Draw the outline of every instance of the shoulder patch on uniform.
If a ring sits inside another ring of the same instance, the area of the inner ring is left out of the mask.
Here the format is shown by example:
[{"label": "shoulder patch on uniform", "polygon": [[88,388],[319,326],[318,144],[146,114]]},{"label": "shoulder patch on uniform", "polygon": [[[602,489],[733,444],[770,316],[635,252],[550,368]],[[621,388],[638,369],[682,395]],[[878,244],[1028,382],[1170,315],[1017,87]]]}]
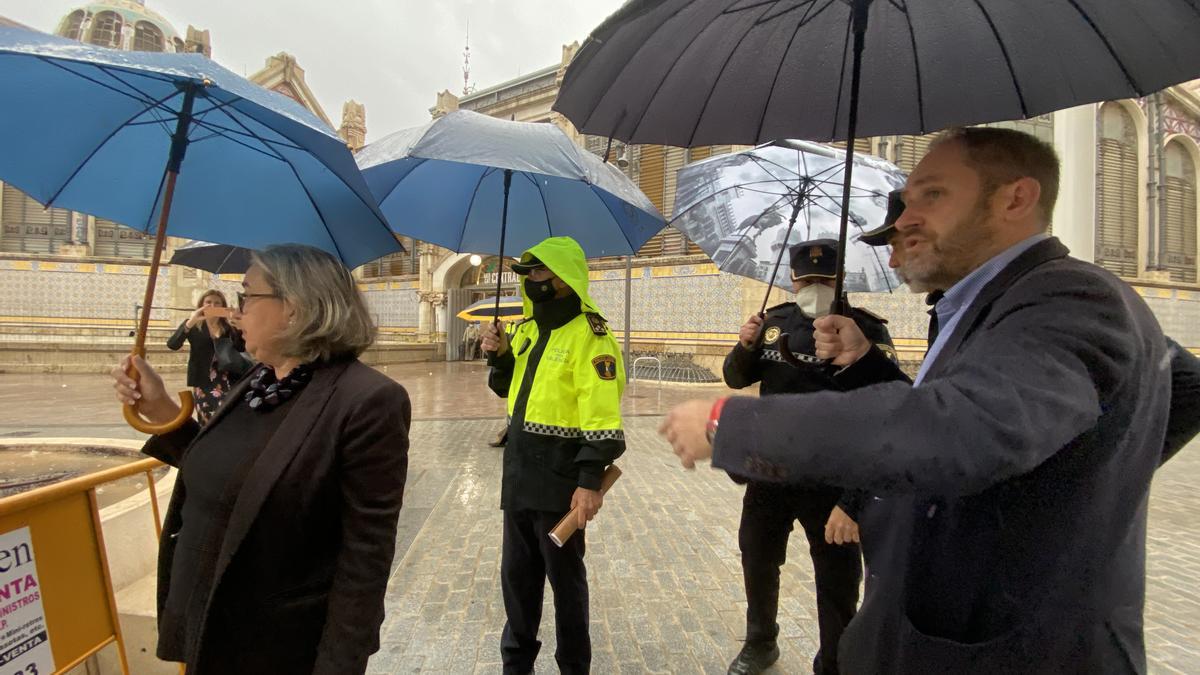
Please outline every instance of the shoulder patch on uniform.
[{"label": "shoulder patch on uniform", "polygon": [[895,349],[890,345],[882,343],[876,343],[876,347],[881,351],[894,363],[898,363],[898,358]]},{"label": "shoulder patch on uniform", "polygon": [[781,329],[777,326],[772,326],[767,328],[764,334],[764,344],[774,344],[779,338],[781,334]]},{"label": "shoulder patch on uniform", "polygon": [[863,314],[868,317],[873,319],[883,324],[887,324],[889,320],[867,309],[859,307],[855,307],[854,310]]},{"label": "shoulder patch on uniform", "polygon": [[598,336],[603,336],[607,334],[607,328],[605,319],[600,314],[591,312],[585,313],[590,327],[593,333]]},{"label": "shoulder patch on uniform", "polygon": [[605,380],[615,380],[617,375],[616,360],[613,355],[602,354],[592,359],[592,364],[600,379]]}]

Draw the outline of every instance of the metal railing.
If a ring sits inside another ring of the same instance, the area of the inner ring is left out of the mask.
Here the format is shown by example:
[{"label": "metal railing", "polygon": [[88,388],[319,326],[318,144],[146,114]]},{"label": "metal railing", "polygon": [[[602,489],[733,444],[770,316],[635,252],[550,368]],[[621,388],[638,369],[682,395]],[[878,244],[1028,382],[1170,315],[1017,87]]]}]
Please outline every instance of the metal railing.
[{"label": "metal railing", "polygon": [[[639,362],[654,362],[657,367],[657,378],[659,395],[661,396],[662,386],[663,381],[662,376],[662,364],[661,359],[655,356],[641,356],[634,359],[633,363],[630,370],[631,374],[636,372]],[[636,395],[638,378],[634,376],[631,378],[633,386],[633,394]]]}]

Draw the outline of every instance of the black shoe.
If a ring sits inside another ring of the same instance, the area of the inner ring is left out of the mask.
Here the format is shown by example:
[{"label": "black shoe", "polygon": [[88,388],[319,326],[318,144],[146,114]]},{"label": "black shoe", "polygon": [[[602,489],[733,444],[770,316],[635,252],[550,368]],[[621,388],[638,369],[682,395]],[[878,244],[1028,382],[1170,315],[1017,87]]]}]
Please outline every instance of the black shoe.
[{"label": "black shoe", "polygon": [[755,643],[747,642],[728,668],[727,675],[757,675],[775,663],[781,655],[777,643],[773,641],[768,643]]}]

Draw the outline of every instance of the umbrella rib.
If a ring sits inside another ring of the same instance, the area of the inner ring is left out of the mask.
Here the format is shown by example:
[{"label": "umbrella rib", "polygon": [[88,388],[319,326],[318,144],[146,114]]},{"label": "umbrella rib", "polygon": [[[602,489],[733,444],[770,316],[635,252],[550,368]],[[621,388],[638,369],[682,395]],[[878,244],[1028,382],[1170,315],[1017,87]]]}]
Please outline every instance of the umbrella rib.
[{"label": "umbrella rib", "polygon": [[[646,47],[646,43],[644,43],[631,53],[625,63],[621,66],[620,71],[614,81],[622,76],[626,71],[639,53]],[[588,127],[599,108],[604,95],[602,94],[600,98],[593,107],[584,122],[579,128]],[[679,7],[662,21],[653,31],[656,32],[669,21],[679,15],[683,8]],[[596,40],[599,44],[603,45],[603,40]],[[631,141],[634,134],[630,132],[629,136]],[[633,132],[636,132],[637,126],[635,126]],[[638,119],[639,126],[642,119]],[[644,118],[645,112],[643,111],[642,117]],[[590,35],[589,40],[594,39]]]},{"label": "umbrella rib", "polygon": [[917,105],[918,123],[921,133],[925,133],[926,127],[924,113],[925,111],[920,60],[917,47],[917,42],[911,16],[908,11],[907,3],[905,3],[902,10],[908,29],[913,59]]},{"label": "umbrella rib", "polygon": [[[282,161],[281,155],[271,153],[263,150],[235,137],[223,132],[223,128],[219,127],[215,127],[209,122],[194,120],[195,124],[212,132],[209,136],[193,141],[196,142],[217,136],[239,145],[251,151],[259,153],[270,158]],[[266,141],[260,138],[254,137],[258,140],[263,141],[266,145]],[[303,150],[300,148],[291,148],[298,150]]]},{"label": "umbrella rib", "polygon": [[[287,158],[276,151],[276,158],[283,162],[290,170],[316,213],[327,232],[339,259],[349,266],[349,262],[345,258],[324,214],[311,192],[300,176],[294,164]],[[252,132],[234,116],[223,108],[218,110],[249,134],[253,136],[267,147],[275,150],[266,141]],[[212,124],[205,121],[206,125]],[[388,235],[392,234],[389,229]]]},{"label": "umbrella rib", "polygon": [[269,140],[247,131],[241,131],[224,126],[210,121],[194,119],[195,123],[217,133],[223,132],[257,140],[267,145],[282,147],[303,152],[304,148],[289,143],[277,141]]},{"label": "umbrella rib", "polygon": [[[812,219],[811,208],[804,208],[802,205],[801,210],[804,215],[806,226],[806,235],[810,240],[812,236]],[[815,200],[807,199],[807,206],[811,207],[815,204]],[[801,199],[798,195],[796,199]]]},{"label": "umbrella rib", "polygon": [[[634,127],[630,135],[631,139],[636,134],[658,95],[674,70],[675,65],[679,62],[677,58],[663,75],[643,107],[643,112],[637,123]],[[696,42],[705,31],[701,30],[696,33],[689,39],[687,45],[679,52],[680,56],[687,52]]]},{"label": "umbrella rib", "polygon": [[164,167],[159,185],[156,189],[155,197],[150,210],[147,213],[146,223],[142,229],[142,231],[149,234],[155,211],[158,207],[159,201],[161,199],[165,182],[166,182],[169,171],[167,167]]},{"label": "umbrella rib", "polygon": [[758,125],[755,136],[756,141],[762,139],[763,129],[773,96],[788,55],[797,36],[804,25],[803,23],[798,23],[781,55],[772,80],[770,91],[760,113]]},{"label": "umbrella rib", "polygon": [[[753,155],[751,155],[752,160],[765,172],[773,178],[782,183],[786,183],[789,179],[789,177],[783,177],[775,175],[765,164],[770,164],[773,166],[779,166],[761,159]],[[783,167],[778,167],[795,175],[797,180],[802,178],[799,174]]]},{"label": "umbrella rib", "polygon": [[[464,214],[463,221],[458,242],[458,249],[462,248],[468,223],[473,207],[483,181],[495,170],[494,167],[485,167],[476,183]],[[503,260],[498,260],[498,275],[502,275],[502,270]],[[503,241],[500,245],[503,246]]]},{"label": "umbrella rib", "polygon": [[[618,215],[614,212],[612,208],[603,198],[598,195],[596,195],[597,198],[610,214],[613,218],[617,225],[617,229],[622,235],[628,245],[631,252],[629,255],[632,256],[636,256],[638,249],[633,246],[632,242],[629,238],[628,234],[625,230],[620,224],[620,219]],[[591,187],[594,195],[597,190],[602,190],[596,186],[592,185]],[[668,224],[664,222],[663,227],[664,227]],[[663,228],[659,228],[660,232]]]},{"label": "umbrella rib", "polygon": [[[379,210],[377,202],[374,206],[363,198],[361,194],[342,177],[339,172],[333,170],[327,165],[321,162],[323,166],[343,184],[350,192],[354,194],[358,201],[370,211],[377,216],[380,225],[387,231],[388,235],[394,239],[393,233],[388,223]],[[268,142],[255,134],[251,131],[239,120],[222,107],[213,109],[220,112],[235,124],[242,128],[248,134],[249,134],[272,149],[275,149]],[[296,176],[298,181],[300,180],[298,173],[295,168],[289,160],[279,155],[281,159],[291,167],[293,172]],[[291,141],[293,140],[278,130],[273,130],[281,136]],[[304,188],[310,199],[312,199],[306,186]],[[325,223],[323,217],[321,222]],[[325,228],[329,229],[327,223]],[[304,182],[300,181],[302,186]],[[360,172],[356,171],[360,176]]]},{"label": "umbrella rib", "polygon": [[1091,28],[1097,37],[1102,42],[1112,58],[1120,69],[1131,89],[1143,96],[1148,93],[1140,90],[1124,63],[1117,55],[1115,50],[1105,34],[1100,31],[1091,17],[1079,4],[1076,0],[1067,0],[1076,10]]},{"label": "umbrella rib", "polygon": [[[153,97],[141,97],[133,93],[127,91],[123,91],[112,85],[99,80],[89,75],[84,74],[68,68],[57,60],[38,55],[34,57],[38,60],[58,68],[75,76],[93,83],[120,95],[140,102],[145,104],[153,101]],[[142,93],[135,89],[138,95]]]},{"label": "umbrella rib", "polygon": [[749,154],[748,156],[765,171],[774,178],[778,180],[785,180],[785,178],[781,178],[770,172],[764,165],[769,165],[777,168],[793,177],[798,179],[802,177],[802,173],[768,158],[762,157],[756,154]]},{"label": "umbrella rib", "polygon": [[884,267],[878,251],[879,247],[871,246],[872,251],[871,252],[881,276],[883,279],[889,293],[891,293],[895,290],[891,284],[891,280]]},{"label": "umbrella rib", "polygon": [[709,87],[708,92],[697,116],[688,140],[688,147],[692,146],[704,115],[716,89],[716,84],[724,73],[735,54],[751,32],[760,25],[758,20],[769,12],[774,3],[764,3],[765,9],[758,19],[751,23],[742,35],[729,51],[713,82],[713,86]]},{"label": "umbrella rib", "polygon": [[[143,91],[134,85],[118,76],[116,71],[110,70],[108,67],[100,65],[98,69],[143,97],[147,101],[151,101],[155,98],[151,94]],[[158,81],[175,84],[175,81],[168,78],[160,78],[148,76],[150,79],[154,79]],[[174,114],[175,111],[167,109],[169,113]]]},{"label": "umbrella rib", "polygon": [[46,203],[47,208],[53,203],[86,165],[114,136],[130,122],[145,113],[151,108],[156,107],[164,102],[182,94],[179,90],[155,102],[148,108],[144,108],[121,124],[116,126],[86,157],[54,193]]},{"label": "umbrella rib", "polygon": [[851,48],[852,32],[854,10],[852,6],[850,18],[847,22],[845,35],[843,43],[842,62],[839,72],[839,79],[832,122],[832,127],[829,134],[830,138],[835,138],[837,130],[843,95],[846,83],[846,72],[847,62]]},{"label": "umbrella rib", "polygon": [[554,236],[553,231],[553,226],[549,214],[545,194],[540,185],[528,172],[519,172],[519,175],[523,176],[533,184],[539,193],[543,207],[543,211],[546,219],[548,236]]},{"label": "umbrella rib", "polygon": [[787,199],[788,195],[782,196],[766,208],[759,212],[759,213],[751,224],[740,230],[738,241],[739,243],[746,239],[748,230],[759,222],[764,215],[768,212],[772,212],[778,207],[780,203]]},{"label": "umbrella rib", "polygon": [[[225,116],[236,125],[240,126],[242,130],[257,139],[258,142],[275,151],[276,156],[292,170],[292,173],[307,197],[313,208],[317,209],[317,213],[320,217],[320,221],[325,227],[325,231],[329,233],[329,238],[334,244],[334,248],[337,252],[337,256],[343,259],[347,259],[342,257],[342,247],[337,245],[337,239],[334,238],[334,234],[329,228],[329,222],[325,220],[325,216],[321,213],[316,200],[312,197],[312,192],[308,191],[308,187],[300,177],[300,172],[296,171],[295,165],[288,159],[278,152],[273,145],[252,131],[237,118],[233,114],[229,114],[229,110],[222,108],[213,108]],[[383,226],[384,230],[392,240],[395,240],[395,236],[388,225],[388,221],[384,220],[383,214],[379,213],[378,206],[373,208],[365,200],[354,187],[350,186],[337,172],[333,171],[322,162],[322,165],[342,183],[349,191],[353,193],[365,207],[373,213],[378,215],[379,226]],[[280,136],[287,138],[281,131]],[[404,246],[400,246],[402,251]],[[204,123],[208,125],[213,123]],[[286,147],[286,144],[280,143]]]},{"label": "umbrella rib", "polygon": [[1029,113],[1023,92],[1006,45],[1001,37],[997,28],[992,18],[987,10],[979,0],[974,0],[975,4],[984,17],[1001,51],[1015,91],[1017,95],[1023,118],[1029,118]]}]

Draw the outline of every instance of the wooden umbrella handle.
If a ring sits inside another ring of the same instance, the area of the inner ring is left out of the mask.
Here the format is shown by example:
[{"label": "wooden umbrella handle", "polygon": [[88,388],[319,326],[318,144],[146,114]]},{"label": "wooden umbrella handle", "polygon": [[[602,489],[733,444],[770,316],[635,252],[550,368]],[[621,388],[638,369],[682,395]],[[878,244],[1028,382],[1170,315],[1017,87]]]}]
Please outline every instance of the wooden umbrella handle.
[{"label": "wooden umbrella handle", "polygon": [[[561,548],[579,528],[577,522],[577,507],[569,511],[555,526],[547,535],[555,545]],[[602,476],[600,490],[601,494],[605,495],[616,481],[622,474],[621,470],[614,464],[608,467]]]},{"label": "wooden umbrella handle", "polygon": [[[175,430],[182,426],[191,416],[194,410],[194,398],[191,391],[185,390],[179,392],[180,404],[180,410],[174,419],[163,423],[152,423],[142,418],[135,405],[127,404],[122,405],[124,419],[130,427],[143,433],[154,435],[161,435]],[[140,379],[140,374],[131,362],[127,374],[136,381]],[[133,354],[137,355],[137,349]]]}]

